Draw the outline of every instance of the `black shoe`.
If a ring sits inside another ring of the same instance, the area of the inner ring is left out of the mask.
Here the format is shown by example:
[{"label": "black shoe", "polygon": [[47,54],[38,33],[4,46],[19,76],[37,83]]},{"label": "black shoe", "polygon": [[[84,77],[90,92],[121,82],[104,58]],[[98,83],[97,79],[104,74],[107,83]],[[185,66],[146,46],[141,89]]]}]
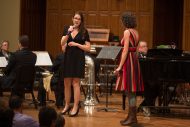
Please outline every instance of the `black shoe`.
[{"label": "black shoe", "polygon": [[62,115],[66,115],[67,112],[69,115],[69,111],[71,110],[71,107],[68,107],[65,111],[61,112]]},{"label": "black shoe", "polygon": [[80,107],[78,105],[77,111],[74,113],[70,112],[69,117],[74,117],[78,115]]}]

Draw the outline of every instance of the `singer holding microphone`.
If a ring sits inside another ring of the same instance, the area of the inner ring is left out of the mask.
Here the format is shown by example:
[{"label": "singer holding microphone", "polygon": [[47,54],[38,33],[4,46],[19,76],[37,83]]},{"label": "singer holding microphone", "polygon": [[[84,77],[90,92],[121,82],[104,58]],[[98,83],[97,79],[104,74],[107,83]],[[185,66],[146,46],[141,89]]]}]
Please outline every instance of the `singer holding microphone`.
[{"label": "singer holding microphone", "polygon": [[[64,116],[67,112],[71,118],[78,115],[79,110],[80,106],[79,107],[80,95],[80,79],[83,78],[84,78],[85,68],[85,56],[84,52],[89,52],[90,50],[90,41],[88,31],[85,29],[84,24],[84,18],[82,13],[80,12],[75,12],[74,16],[72,18],[73,25],[64,28],[64,32],[62,37],[61,40],[61,45],[62,45],[66,44],[67,46],[66,47],[64,61],[64,73],[65,99],[65,106],[63,110],[62,109],[62,113]],[[71,89],[71,85],[73,85],[74,91],[74,104],[72,110],[70,106]]]}]

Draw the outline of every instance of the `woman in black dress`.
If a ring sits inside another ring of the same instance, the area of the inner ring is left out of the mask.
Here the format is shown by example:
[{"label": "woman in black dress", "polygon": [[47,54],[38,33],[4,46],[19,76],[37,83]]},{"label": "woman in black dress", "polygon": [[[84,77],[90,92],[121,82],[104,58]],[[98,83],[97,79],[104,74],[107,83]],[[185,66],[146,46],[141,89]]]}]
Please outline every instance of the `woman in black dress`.
[{"label": "woman in black dress", "polygon": [[[90,51],[90,42],[88,32],[85,28],[84,25],[84,20],[83,16],[81,12],[76,12],[72,18],[73,24],[72,26],[66,27],[64,29],[64,33],[62,37],[61,42],[62,45],[66,44],[67,45],[65,53],[64,66],[64,75],[65,95],[65,106],[62,112],[62,114],[66,114],[68,112],[70,117],[78,115],[79,110],[80,90],[80,79],[83,78],[84,78],[85,66],[85,57],[84,52],[86,51]],[[69,114],[70,108],[70,103],[71,89],[71,85],[73,85],[74,91],[74,104],[72,109],[70,113]]]}]

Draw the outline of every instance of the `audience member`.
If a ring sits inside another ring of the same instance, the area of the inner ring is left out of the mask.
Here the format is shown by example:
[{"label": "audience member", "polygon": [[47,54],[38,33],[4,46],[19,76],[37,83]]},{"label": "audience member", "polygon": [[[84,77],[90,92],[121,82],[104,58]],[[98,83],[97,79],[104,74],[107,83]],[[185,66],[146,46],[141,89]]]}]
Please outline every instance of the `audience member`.
[{"label": "audience member", "polygon": [[55,127],[64,127],[65,125],[65,119],[64,118],[60,113],[57,117]]},{"label": "audience member", "polygon": [[38,113],[40,127],[55,127],[57,118],[57,113],[55,109],[51,107],[47,107],[49,106],[45,107],[42,107],[39,112],[39,115]]},{"label": "audience member", "polygon": [[14,114],[13,110],[12,110],[6,106],[5,102],[2,100],[2,97],[0,100],[0,126],[3,127],[12,127]]},{"label": "audience member", "polygon": [[37,123],[31,116],[30,116],[23,114],[23,110],[21,109],[23,109],[22,105],[23,103],[22,99],[18,96],[12,96],[9,101],[9,107],[13,110],[15,114],[13,120],[13,127],[39,127],[38,121]]},{"label": "audience member", "polygon": [[2,77],[0,77],[0,88],[4,89],[7,88],[13,88],[12,94],[17,94],[18,91],[14,91],[14,83],[16,75],[17,68],[21,66],[22,65],[31,65],[35,66],[36,60],[36,55],[30,51],[29,52],[28,46],[29,48],[29,39],[27,35],[20,36],[18,45],[19,46],[19,50],[14,53],[10,56],[8,64],[5,69],[4,72],[5,75]]}]

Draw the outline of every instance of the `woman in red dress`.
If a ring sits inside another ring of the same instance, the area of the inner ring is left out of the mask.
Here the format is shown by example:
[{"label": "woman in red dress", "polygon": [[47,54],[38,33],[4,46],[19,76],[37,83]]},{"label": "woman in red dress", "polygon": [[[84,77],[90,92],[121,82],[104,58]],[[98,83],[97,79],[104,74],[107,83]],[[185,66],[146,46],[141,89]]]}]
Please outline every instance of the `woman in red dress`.
[{"label": "woman in red dress", "polygon": [[123,46],[123,50],[121,55],[121,59],[118,67],[115,71],[115,74],[119,75],[120,73],[120,71],[123,75],[122,82],[120,86],[116,86],[116,89],[119,90],[126,91],[128,96],[129,107],[129,111],[128,115],[124,120],[120,121],[121,125],[125,126],[126,125],[130,125],[136,123],[137,123],[136,112],[136,92],[143,91],[144,89],[144,87],[140,71],[140,67],[138,59],[138,55],[136,51],[138,45],[139,39],[139,35],[137,30],[135,29],[136,25],[136,19],[134,15],[130,12],[124,12],[122,16],[122,21],[123,25],[125,28],[124,32],[124,36],[122,40],[121,41],[121,45]]}]

